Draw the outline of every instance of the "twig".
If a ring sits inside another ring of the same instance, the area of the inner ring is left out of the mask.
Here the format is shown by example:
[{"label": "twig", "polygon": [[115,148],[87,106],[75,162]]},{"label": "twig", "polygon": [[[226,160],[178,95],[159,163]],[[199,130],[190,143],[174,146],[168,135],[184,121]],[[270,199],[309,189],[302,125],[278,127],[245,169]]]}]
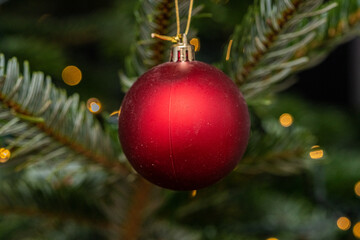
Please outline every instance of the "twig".
[{"label": "twig", "polygon": [[137,240],[139,235],[144,215],[149,199],[152,187],[152,185],[143,178],[139,177],[137,181],[136,186],[135,192],[133,196],[132,203],[129,208],[124,225],[122,226],[123,232],[121,239],[132,240]]}]

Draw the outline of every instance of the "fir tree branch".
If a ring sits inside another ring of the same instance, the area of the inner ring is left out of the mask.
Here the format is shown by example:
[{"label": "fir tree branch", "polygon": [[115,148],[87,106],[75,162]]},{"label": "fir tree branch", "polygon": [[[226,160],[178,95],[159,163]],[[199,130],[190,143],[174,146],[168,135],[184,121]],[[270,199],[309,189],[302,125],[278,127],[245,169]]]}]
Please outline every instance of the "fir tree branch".
[{"label": "fir tree branch", "polygon": [[[153,28],[153,32],[162,35],[167,35],[169,31],[168,27],[169,28],[171,24],[171,18],[172,12],[171,12],[174,8],[174,0],[163,0],[158,3],[154,12]],[[155,38],[149,48],[150,50],[149,54],[147,59],[144,59],[145,66],[148,68],[155,66],[162,63],[165,54],[166,46],[166,42],[159,39]],[[148,33],[149,29],[149,25],[143,24],[147,22],[139,22],[141,37],[143,39],[149,39],[149,35],[144,35]],[[136,16],[140,16],[144,14],[144,8],[139,8]],[[140,45],[139,48],[145,47]]]},{"label": "fir tree branch", "polygon": [[[297,51],[307,45],[317,37],[318,30],[327,23],[327,17],[326,13],[338,5],[335,3],[321,6],[323,0],[258,0],[254,4],[242,21],[241,25],[237,26],[233,35],[233,47],[231,53],[231,60],[225,65],[237,84],[241,87],[246,97],[249,98],[269,88],[269,86],[286,78],[300,66],[304,66],[309,60],[308,56],[296,58],[293,57]],[[255,24],[251,24],[255,20]]]},{"label": "fir tree branch", "polygon": [[328,20],[326,24],[319,29],[319,33],[317,37],[309,44],[300,49],[296,52],[294,57],[297,58],[305,56],[309,56],[310,61],[304,66],[299,66],[298,70],[302,70],[306,68],[312,67],[320,62],[336,47],[346,41],[350,40],[355,37],[359,35],[360,11],[360,3],[355,0],[334,0],[330,2],[338,4],[337,8],[327,13]]},{"label": "fir tree branch", "polygon": [[117,228],[109,219],[104,207],[102,197],[99,193],[99,188],[95,186],[102,182],[88,177],[82,180],[78,183],[74,183],[71,179],[58,179],[52,182],[41,180],[29,180],[24,177],[13,180],[9,180],[1,183],[0,187],[1,191],[0,198],[0,213],[3,215],[18,215],[22,216],[43,218],[49,220],[72,221],[82,225],[89,226],[100,230],[113,231]]},{"label": "fir tree branch", "polygon": [[294,149],[287,149],[280,152],[270,152],[260,157],[258,156],[248,156],[243,158],[241,162],[236,169],[236,171],[242,174],[255,174],[270,173],[276,175],[287,175],[296,174],[301,172],[308,167],[304,164],[303,160],[306,153],[305,149],[299,147]]},{"label": "fir tree branch", "polygon": [[[272,18],[273,19],[267,19],[266,23],[269,27],[269,31],[267,31],[266,35],[262,36],[266,40],[261,41],[260,37],[255,37],[255,42],[257,46],[252,54],[253,59],[246,62],[243,67],[237,75],[235,79],[236,83],[241,84],[245,81],[244,79],[251,73],[256,65],[260,63],[266,52],[275,42],[278,34],[283,30],[285,25],[294,15],[298,9],[300,5],[301,1],[297,0],[292,2],[292,4],[285,7],[276,19]],[[259,25],[259,16],[256,19],[256,24]],[[260,31],[261,26],[258,30]]]},{"label": "fir tree branch", "polygon": [[24,75],[20,74],[18,61],[14,58],[9,61],[5,71],[5,59],[3,55],[0,55],[0,100],[3,104],[0,108],[0,137],[4,138],[8,148],[12,151],[12,158],[20,160],[22,162],[33,159],[37,161],[48,159],[57,158],[65,159],[69,157],[75,160],[88,160],[93,163],[101,166],[112,171],[118,171],[123,173],[128,172],[118,160],[110,139],[104,132],[97,121],[94,118],[86,109],[84,104],[79,102],[79,95],[74,95],[68,98],[63,90],[59,90],[53,86],[49,77],[44,82],[44,76],[42,72],[34,73],[31,78],[28,64],[24,63]]},{"label": "fir tree branch", "polygon": [[204,238],[201,238],[201,231],[195,231],[195,230],[190,228],[190,227],[187,228],[183,226],[166,221],[162,220],[154,220],[151,224],[144,229],[140,234],[139,240],[155,240],[159,239],[174,240],[199,240]]},{"label": "fir tree branch", "polygon": [[[309,156],[307,156],[310,150],[311,146],[315,145],[315,137],[306,129],[298,125],[287,128],[283,127],[277,120],[263,115],[261,118],[257,118],[258,122],[255,119],[252,128],[252,136],[250,139],[247,151],[236,169],[236,171],[242,174],[257,174],[268,173],[276,175],[290,175],[299,173],[307,169],[312,165]],[[256,117],[254,113],[254,120]]]},{"label": "fir tree branch", "polygon": [[110,230],[115,226],[105,221],[101,221],[95,218],[89,218],[86,216],[80,216],[76,214],[73,214],[69,212],[58,212],[46,211],[35,208],[27,208],[15,206],[9,208],[8,206],[0,206],[0,213],[2,216],[7,215],[16,215],[30,217],[40,217],[40,218],[57,220],[66,221],[73,221],[77,223],[101,230]]}]

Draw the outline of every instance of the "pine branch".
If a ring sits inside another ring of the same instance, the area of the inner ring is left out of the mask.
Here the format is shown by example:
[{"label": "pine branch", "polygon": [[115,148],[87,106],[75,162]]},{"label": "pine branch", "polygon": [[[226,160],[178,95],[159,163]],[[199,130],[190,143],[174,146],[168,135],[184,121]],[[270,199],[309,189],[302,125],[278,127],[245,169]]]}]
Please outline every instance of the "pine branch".
[{"label": "pine branch", "polygon": [[186,228],[183,226],[168,222],[163,220],[162,221],[157,220],[150,225],[141,232],[139,240],[156,240],[160,239],[173,240],[197,240],[202,239],[201,236],[200,232],[201,231],[197,232],[191,229]]},{"label": "pine branch", "polygon": [[114,228],[102,208],[100,196],[95,194],[98,192],[94,189],[93,183],[89,182],[90,179],[84,181],[79,184],[74,184],[70,181],[61,181],[54,185],[44,181],[35,183],[18,179],[15,181],[2,182],[0,186],[1,191],[0,196],[0,212],[2,216],[7,215],[15,215],[42,218],[48,220],[61,220],[62,222],[71,221],[100,230],[113,230]]},{"label": "pine branch", "polygon": [[244,157],[236,168],[236,171],[245,174],[257,174],[268,173],[276,175],[286,175],[297,174],[307,169],[313,165],[311,160],[308,156],[311,146],[315,145],[315,137],[306,129],[298,125],[287,128],[283,127],[276,119],[264,115],[257,119],[261,122],[254,121],[252,128],[252,135],[250,139],[247,151]]},{"label": "pine branch", "polygon": [[0,107],[0,137],[3,138],[7,148],[12,152],[12,162],[18,164],[25,161],[30,163],[55,159],[80,160],[78,161],[88,160],[92,163],[114,171],[128,172],[117,159],[117,153],[115,152],[109,137],[105,134],[100,125],[86,109],[84,103],[80,103],[78,94],[67,98],[65,90],[60,90],[53,86],[49,77],[44,80],[44,74],[40,72],[36,72],[31,77],[28,63],[24,63],[24,71],[23,75],[20,74],[18,61],[15,58],[11,59],[6,67],[4,55],[0,55],[0,100],[2,104]]},{"label": "pine branch", "polygon": [[73,221],[79,224],[85,225],[88,226],[102,230],[107,229],[111,229],[111,225],[109,223],[95,219],[88,219],[90,218],[80,216],[70,213],[59,212],[45,211],[34,208],[25,208],[14,206],[11,208],[7,207],[0,207],[0,213],[2,216],[7,215],[15,215],[31,217],[42,218],[49,220],[49,219],[65,221]]},{"label": "pine branch", "polygon": [[[107,235],[111,239],[120,239],[121,228],[128,219],[125,217],[128,212],[127,206],[131,205],[132,197],[133,185],[129,184],[128,177],[115,176],[99,169],[90,170],[84,171],[80,164],[74,163],[70,163],[66,167],[49,178],[46,173],[50,169],[29,168],[13,177],[8,178],[0,183],[0,213],[2,213],[2,220],[13,217],[15,215],[24,220],[30,219],[37,220],[41,223],[47,223],[51,222],[56,223],[45,226],[36,226],[45,232],[49,227],[53,230],[57,230],[65,225],[75,225],[98,233]],[[28,231],[20,226],[17,232]],[[144,189],[137,189],[138,194]],[[1,168],[1,176],[5,170]],[[142,202],[141,197],[138,201]]]},{"label": "pine branch", "polygon": [[327,18],[326,13],[338,5],[334,3],[326,6],[321,6],[323,0],[259,0],[254,3],[240,25],[236,27],[235,31],[232,37],[234,42],[231,54],[231,60],[227,64],[230,73],[242,90],[247,98],[251,97],[266,89],[270,86],[286,78],[300,66],[302,66],[308,62],[309,58],[305,56],[300,58],[293,57],[297,51],[307,45],[316,38],[318,29],[322,26],[326,24]]},{"label": "pine branch", "polygon": [[320,27],[318,36],[309,44],[298,50],[295,55],[296,58],[300,58],[304,56],[309,56],[310,61],[305,65],[300,67],[298,70],[302,70],[313,66],[319,63],[336,47],[346,41],[350,40],[359,35],[360,11],[360,5],[359,1],[353,0],[334,0],[330,2],[338,4],[337,8],[327,13],[326,14],[328,19],[327,23]]},{"label": "pine branch", "polygon": [[[131,49],[131,54],[126,58],[125,74],[121,72],[120,77],[121,83],[124,91],[128,90],[136,79],[147,70],[161,63],[165,62],[168,56],[169,43],[159,39],[151,39],[151,33],[157,33],[163,35],[176,36],[176,28],[174,4],[174,0],[157,0],[153,1],[149,0],[140,0],[139,5],[135,13],[137,21],[138,34],[135,42]],[[188,12],[188,6],[189,2],[184,0],[180,0],[179,3],[180,17],[182,26],[185,25]],[[193,16],[200,12],[203,6],[199,6],[193,9],[192,16]]]},{"label": "pine branch", "polygon": [[[270,1],[260,1],[255,4],[243,21],[243,25],[253,19],[257,20],[252,24],[238,26],[234,34],[234,46],[231,53],[233,58],[227,66],[233,69],[233,77],[241,87],[245,95],[249,99],[266,90],[270,91],[274,84],[288,77],[295,72],[312,66],[324,59],[331,50],[343,42],[350,39],[358,34],[360,17],[360,3],[355,0],[333,0],[319,6],[322,1],[293,1],[290,5],[290,1],[271,1],[273,8],[265,7]],[[269,129],[264,133],[259,132],[258,129],[254,129],[249,149],[237,170],[243,173],[256,174],[266,172],[283,175],[296,173],[308,167],[305,155],[309,151],[303,147],[310,145],[311,139],[307,144],[296,136],[301,132],[296,131],[291,134],[286,132],[274,139],[275,135],[273,129]],[[289,148],[285,136],[296,144]],[[264,153],[259,155],[251,150],[252,145],[256,147],[258,152]],[[280,144],[274,145],[259,140],[268,138],[268,142]],[[276,16],[276,12],[271,9],[280,10],[280,14]],[[256,140],[257,133],[262,136]],[[265,148],[259,151],[259,145]],[[265,9],[270,9],[268,14]],[[276,5],[282,3],[284,5]]]}]

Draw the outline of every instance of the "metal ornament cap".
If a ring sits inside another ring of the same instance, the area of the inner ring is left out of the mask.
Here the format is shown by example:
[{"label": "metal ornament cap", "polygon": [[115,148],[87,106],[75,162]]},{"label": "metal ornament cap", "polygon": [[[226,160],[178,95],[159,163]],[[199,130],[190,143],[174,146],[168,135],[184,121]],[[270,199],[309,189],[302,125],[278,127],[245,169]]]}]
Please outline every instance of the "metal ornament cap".
[{"label": "metal ornament cap", "polygon": [[173,45],[170,54],[170,62],[181,62],[194,61],[195,59],[194,47],[187,42],[187,38],[185,34],[183,35],[182,36],[182,42],[180,42],[176,44]]}]

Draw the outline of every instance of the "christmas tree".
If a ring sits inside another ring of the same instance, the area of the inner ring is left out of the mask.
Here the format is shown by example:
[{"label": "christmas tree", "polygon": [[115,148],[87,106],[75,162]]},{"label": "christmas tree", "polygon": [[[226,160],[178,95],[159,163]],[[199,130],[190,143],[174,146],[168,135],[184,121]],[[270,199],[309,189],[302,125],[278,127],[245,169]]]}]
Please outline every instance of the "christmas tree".
[{"label": "christmas tree", "polygon": [[[262,0],[252,1],[200,0],[194,1],[187,39],[200,38],[201,50],[196,53],[196,59],[213,65],[227,74],[244,95],[249,109],[251,124],[249,143],[243,158],[230,174],[218,182],[206,188],[189,191],[173,191],[164,189],[150,183],[137,174],[128,162],[118,138],[118,118],[121,113],[119,109],[125,94],[139,77],[153,67],[168,61],[171,43],[158,38],[152,38],[153,33],[163,36],[178,36],[175,0],[103,1],[67,1],[55,2],[42,0],[12,1],[0,1],[0,178],[0,239],[127,239],[158,240],[162,239],[247,240],[301,240],[360,239],[360,182],[359,115],[355,107],[358,99],[357,41],[352,41],[359,33],[360,5],[359,0]],[[190,0],[179,0],[178,14],[183,33],[188,20]],[[355,78],[353,84],[345,79]],[[349,104],[351,92],[353,107]],[[200,48],[196,40],[192,44]]]}]

